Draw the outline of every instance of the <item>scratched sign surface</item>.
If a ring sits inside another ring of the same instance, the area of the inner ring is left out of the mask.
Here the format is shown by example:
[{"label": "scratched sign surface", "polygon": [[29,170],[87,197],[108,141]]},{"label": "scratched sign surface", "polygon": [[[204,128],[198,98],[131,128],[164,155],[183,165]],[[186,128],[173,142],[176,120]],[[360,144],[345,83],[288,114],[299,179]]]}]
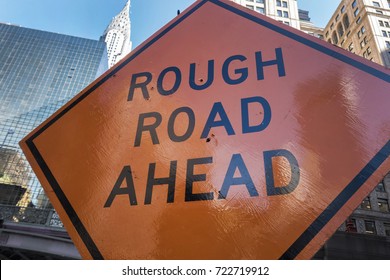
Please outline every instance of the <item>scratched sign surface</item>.
[{"label": "scratched sign surface", "polygon": [[209,0],[196,2],[190,7],[74,98],[22,141],[21,146],[82,256],[87,259],[302,259],[311,257],[389,170],[390,102],[389,71],[379,66],[228,1]]}]

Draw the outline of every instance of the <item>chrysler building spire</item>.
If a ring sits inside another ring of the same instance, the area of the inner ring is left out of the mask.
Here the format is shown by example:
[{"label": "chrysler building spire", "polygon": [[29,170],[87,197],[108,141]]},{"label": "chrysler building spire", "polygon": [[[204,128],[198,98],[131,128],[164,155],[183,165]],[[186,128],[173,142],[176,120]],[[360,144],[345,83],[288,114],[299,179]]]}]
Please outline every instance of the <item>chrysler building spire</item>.
[{"label": "chrysler building spire", "polygon": [[120,13],[112,19],[112,20],[101,37],[101,40],[105,41],[107,46],[108,62],[109,67],[111,67],[117,62],[125,56],[131,51],[132,43],[130,40],[131,29],[130,16],[130,10],[131,0],[128,0]]}]

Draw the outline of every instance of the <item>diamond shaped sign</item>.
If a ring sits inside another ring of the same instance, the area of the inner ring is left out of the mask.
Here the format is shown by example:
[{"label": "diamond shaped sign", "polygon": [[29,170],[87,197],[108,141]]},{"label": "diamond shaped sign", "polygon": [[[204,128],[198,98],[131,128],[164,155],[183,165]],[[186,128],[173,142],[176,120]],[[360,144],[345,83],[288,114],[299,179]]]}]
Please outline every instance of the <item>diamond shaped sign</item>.
[{"label": "diamond shaped sign", "polygon": [[195,3],[79,94],[20,142],[22,148],[83,258],[95,259],[310,259],[390,169],[390,85],[389,70],[229,1],[203,0]]}]

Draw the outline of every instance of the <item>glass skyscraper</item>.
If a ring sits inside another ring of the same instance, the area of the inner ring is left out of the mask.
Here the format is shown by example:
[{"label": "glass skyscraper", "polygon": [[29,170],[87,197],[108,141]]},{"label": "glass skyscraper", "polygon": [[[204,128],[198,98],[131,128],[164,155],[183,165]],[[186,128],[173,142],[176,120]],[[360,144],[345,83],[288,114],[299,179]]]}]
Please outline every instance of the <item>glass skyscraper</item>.
[{"label": "glass skyscraper", "polygon": [[31,29],[7,24],[0,24],[0,214],[5,221],[25,222],[55,225],[60,223],[41,187],[17,143],[32,130],[51,115],[71,98],[92,82],[95,78],[106,70],[108,66],[106,46],[104,42]]}]

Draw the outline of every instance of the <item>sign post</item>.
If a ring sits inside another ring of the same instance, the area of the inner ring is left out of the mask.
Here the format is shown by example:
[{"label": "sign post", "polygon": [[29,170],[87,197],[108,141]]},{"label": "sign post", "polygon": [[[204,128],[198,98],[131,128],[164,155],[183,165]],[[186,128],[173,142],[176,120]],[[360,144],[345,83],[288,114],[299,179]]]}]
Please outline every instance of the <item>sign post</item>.
[{"label": "sign post", "polygon": [[204,0],[195,3],[79,94],[20,142],[22,148],[82,256],[88,259],[310,259],[390,169],[390,93],[390,71],[378,65],[228,1]]}]

